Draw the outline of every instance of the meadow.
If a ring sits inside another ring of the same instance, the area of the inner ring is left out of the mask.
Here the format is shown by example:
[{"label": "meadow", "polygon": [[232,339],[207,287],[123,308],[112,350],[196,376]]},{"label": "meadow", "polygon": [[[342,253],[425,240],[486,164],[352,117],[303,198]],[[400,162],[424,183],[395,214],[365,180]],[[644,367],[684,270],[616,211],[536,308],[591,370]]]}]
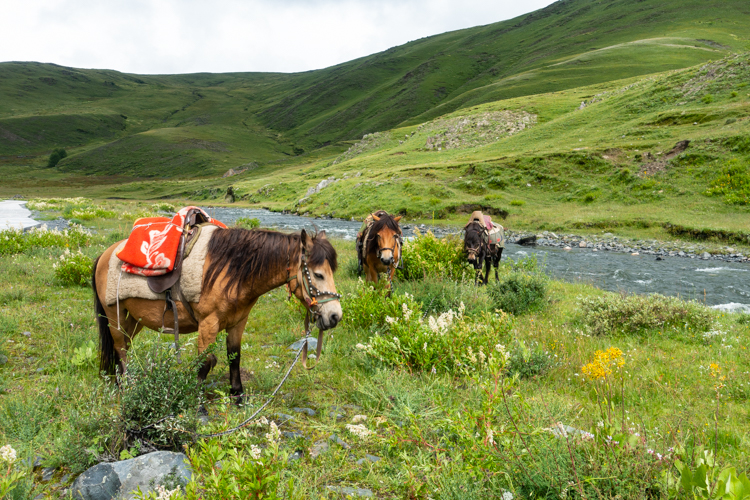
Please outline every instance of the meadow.
[{"label": "meadow", "polygon": [[[336,279],[344,313],[342,324],[325,335],[323,355],[312,372],[296,368],[277,399],[255,424],[229,437],[194,442],[175,425],[162,428],[150,438],[185,444],[197,475],[176,498],[219,497],[238,487],[243,498],[339,498],[352,488],[367,489],[377,498],[719,498],[717,491],[701,491],[701,478],[735,484],[731,498],[742,498],[743,474],[749,470],[747,422],[750,321],[746,315],[721,314],[698,303],[658,297],[645,299],[604,292],[588,285],[551,281],[544,273],[543,264],[531,260],[503,261],[500,283],[474,288],[473,275],[456,257],[456,240],[437,241],[428,233],[405,247],[408,275],[397,278],[392,297],[358,279],[352,242],[335,241],[341,266]],[[127,439],[138,384],[120,390],[98,373],[91,289],[75,278],[107,245],[127,235],[132,214],[167,210],[167,206],[121,201],[97,202],[78,199],[47,202],[48,216],[74,211],[94,214],[82,228],[60,235],[0,233],[0,445],[11,445],[17,452],[16,472],[23,474],[8,498],[56,498],[80,471],[102,459],[128,458],[143,451],[136,440]],[[223,430],[245,419],[272,391],[295,354],[286,348],[302,335],[303,308],[278,289],[261,298],[251,314],[242,348],[242,374],[248,398],[243,408],[230,402],[227,359],[223,354],[202,390],[210,418],[200,421],[195,407],[186,407],[180,424],[204,433]],[[172,373],[134,371],[183,395],[192,390],[193,335],[183,335],[183,365],[174,364],[168,336],[146,331],[134,341],[135,360],[162,359]],[[36,458],[56,472],[44,483],[41,470],[30,466]],[[442,255],[439,274],[425,274],[418,269],[437,269],[428,255]]]}]

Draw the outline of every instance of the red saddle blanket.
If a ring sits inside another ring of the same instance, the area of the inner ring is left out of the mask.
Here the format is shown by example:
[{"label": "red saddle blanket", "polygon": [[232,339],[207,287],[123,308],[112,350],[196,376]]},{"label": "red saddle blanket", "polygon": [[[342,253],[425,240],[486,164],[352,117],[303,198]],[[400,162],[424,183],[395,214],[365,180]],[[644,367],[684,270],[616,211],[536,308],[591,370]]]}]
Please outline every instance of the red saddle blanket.
[{"label": "red saddle blanket", "polygon": [[141,218],[136,220],[130,235],[124,247],[116,254],[119,259],[123,261],[122,270],[128,273],[146,276],[158,276],[173,271],[179,249],[182,235],[187,229],[185,220],[188,212],[194,209],[200,211],[207,221],[220,227],[227,228],[224,224],[212,218],[204,211],[197,207],[190,206],[182,209],[172,218],[162,217]]}]

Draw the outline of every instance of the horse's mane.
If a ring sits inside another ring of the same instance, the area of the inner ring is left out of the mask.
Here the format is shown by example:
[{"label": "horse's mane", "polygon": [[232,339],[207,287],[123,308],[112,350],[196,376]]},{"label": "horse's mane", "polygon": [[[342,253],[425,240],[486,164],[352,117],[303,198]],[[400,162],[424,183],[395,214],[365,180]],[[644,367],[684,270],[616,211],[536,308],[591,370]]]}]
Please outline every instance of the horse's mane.
[{"label": "horse's mane", "polygon": [[393,216],[384,211],[379,211],[374,213],[380,220],[374,221],[369,233],[368,239],[365,243],[366,253],[375,253],[378,249],[378,243],[377,236],[382,229],[387,228],[392,230],[399,235],[403,234],[397,221],[395,221]]},{"label": "horse's mane", "polygon": [[[240,228],[218,229],[213,232],[208,247],[207,256],[211,262],[203,278],[202,291],[204,293],[214,286],[222,271],[226,270],[226,292],[228,296],[233,291],[239,291],[242,284],[249,281],[252,286],[257,278],[263,279],[280,268],[288,267],[300,259],[300,233],[288,234],[266,230],[248,230]],[[322,265],[327,259],[333,273],[337,268],[337,252],[328,240],[312,236],[313,246],[307,261],[314,266]]]}]

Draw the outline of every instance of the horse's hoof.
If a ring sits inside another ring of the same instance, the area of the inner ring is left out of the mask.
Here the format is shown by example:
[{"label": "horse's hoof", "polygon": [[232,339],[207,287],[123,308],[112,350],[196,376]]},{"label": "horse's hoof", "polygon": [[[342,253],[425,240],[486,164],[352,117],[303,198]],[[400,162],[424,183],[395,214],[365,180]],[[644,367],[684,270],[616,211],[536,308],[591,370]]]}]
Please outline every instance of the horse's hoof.
[{"label": "horse's hoof", "polygon": [[236,395],[232,395],[232,397],[233,401],[236,406],[244,406],[245,402],[245,398],[246,400],[244,393],[240,393]]}]

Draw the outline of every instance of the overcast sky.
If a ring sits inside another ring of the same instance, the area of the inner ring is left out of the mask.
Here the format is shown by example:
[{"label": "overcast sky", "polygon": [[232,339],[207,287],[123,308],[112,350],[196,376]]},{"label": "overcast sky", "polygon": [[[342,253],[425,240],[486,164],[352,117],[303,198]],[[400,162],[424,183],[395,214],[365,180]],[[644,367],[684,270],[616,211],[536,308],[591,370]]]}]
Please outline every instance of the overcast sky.
[{"label": "overcast sky", "polygon": [[177,0],[9,0],[2,3],[2,27],[0,31],[0,61],[38,61],[82,68],[103,68],[132,73],[153,74],[247,71],[295,72],[323,68],[377,52],[423,37],[459,29],[488,24],[515,17],[553,3],[549,0]]}]

